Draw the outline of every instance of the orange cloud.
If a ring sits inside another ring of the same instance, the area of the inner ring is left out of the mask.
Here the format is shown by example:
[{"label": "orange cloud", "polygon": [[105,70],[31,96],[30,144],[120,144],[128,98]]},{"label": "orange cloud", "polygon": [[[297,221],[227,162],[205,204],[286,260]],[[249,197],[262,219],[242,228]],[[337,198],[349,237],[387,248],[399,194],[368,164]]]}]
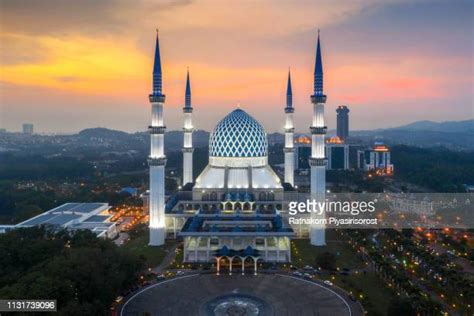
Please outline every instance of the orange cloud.
[{"label": "orange cloud", "polygon": [[52,88],[76,92],[97,93],[114,93],[121,94],[125,92],[124,88],[133,89],[137,87],[137,83],[144,81],[149,70],[149,57],[136,49],[133,42],[125,40],[119,42],[115,39],[108,38],[96,39],[77,36],[72,36],[65,38],[56,38],[46,36],[30,37],[31,47],[40,47],[47,55],[40,61],[11,64],[2,64],[0,70],[2,81],[19,85],[27,85]]}]

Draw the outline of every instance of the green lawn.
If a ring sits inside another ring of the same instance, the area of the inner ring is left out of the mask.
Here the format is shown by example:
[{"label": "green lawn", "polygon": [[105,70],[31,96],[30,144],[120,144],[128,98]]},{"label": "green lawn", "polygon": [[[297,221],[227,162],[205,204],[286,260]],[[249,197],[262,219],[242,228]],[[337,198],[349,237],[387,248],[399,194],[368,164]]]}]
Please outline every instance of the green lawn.
[{"label": "green lawn", "polygon": [[308,239],[292,239],[292,261],[293,265],[303,268],[306,265],[316,266],[316,257],[321,254],[327,252],[333,253],[336,257],[336,266],[342,269],[344,267],[352,269],[359,269],[365,267],[365,263],[355,257],[355,253],[348,243],[339,236],[335,230],[327,230],[326,239],[327,245],[323,247],[317,247],[310,244]]},{"label": "green lawn", "polygon": [[146,268],[153,268],[159,265],[162,261],[166,254],[165,250],[171,248],[175,241],[166,241],[165,245],[157,247],[156,246],[152,247],[148,245],[149,240],[148,231],[147,229],[139,229],[131,235],[130,241],[126,242],[123,247],[138,255],[143,257],[145,260],[145,264]]}]

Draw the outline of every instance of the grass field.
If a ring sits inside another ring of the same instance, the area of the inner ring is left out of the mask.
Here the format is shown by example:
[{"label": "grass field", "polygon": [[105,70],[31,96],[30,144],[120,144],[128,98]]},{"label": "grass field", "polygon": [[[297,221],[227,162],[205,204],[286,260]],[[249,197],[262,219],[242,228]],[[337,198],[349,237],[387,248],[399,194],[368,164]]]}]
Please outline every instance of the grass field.
[{"label": "grass field", "polygon": [[293,247],[292,248],[292,264],[301,268],[307,265],[316,266],[316,259],[318,255],[326,252],[330,252],[336,256],[336,266],[342,269],[345,267],[352,269],[357,269],[364,268],[365,264],[360,260],[356,260],[356,255],[352,248],[347,244],[346,240],[342,239],[335,230],[327,230],[326,239],[327,245],[323,247],[317,247],[310,244],[308,239],[296,239],[292,240]]}]

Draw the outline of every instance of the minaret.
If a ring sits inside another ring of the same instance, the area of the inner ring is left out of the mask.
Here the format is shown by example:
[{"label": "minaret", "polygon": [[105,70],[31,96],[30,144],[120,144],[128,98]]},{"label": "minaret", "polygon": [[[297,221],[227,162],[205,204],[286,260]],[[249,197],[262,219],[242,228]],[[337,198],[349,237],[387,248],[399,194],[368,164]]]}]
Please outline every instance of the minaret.
[{"label": "minaret", "polygon": [[[327,160],[325,156],[325,145],[324,140],[327,129],[324,120],[324,105],[326,101],[326,96],[323,92],[323,73],[321,51],[320,44],[319,29],[317,42],[315,66],[314,77],[314,93],[311,97],[311,101],[313,106],[313,117],[310,129],[312,136],[312,150],[309,162],[311,169],[311,198],[321,203],[325,201],[326,181],[326,166]],[[313,223],[310,228],[310,241],[312,245],[319,246],[325,245],[325,225]],[[312,211],[312,219],[325,219],[325,213],[319,215]]]},{"label": "minaret", "polygon": [[154,246],[164,245],[166,232],[165,231],[165,171],[166,157],[164,154],[164,138],[165,128],[163,120],[163,107],[165,100],[165,96],[162,92],[162,74],[159,43],[158,32],[157,32],[155,53],[154,60],[152,93],[148,96],[152,107],[152,115],[151,126],[149,126],[149,130],[151,141],[150,155],[148,159],[150,170],[149,203],[149,222],[150,236],[149,245]]},{"label": "minaret", "polygon": [[285,171],[284,182],[288,183],[294,186],[294,166],[295,168],[294,159],[294,132],[293,117],[294,109],[292,103],[292,97],[291,76],[289,70],[288,76],[285,113],[286,113],[285,132],[285,145],[284,149],[285,167]]},{"label": "minaret", "polygon": [[193,183],[193,155],[192,132],[193,132],[192,115],[193,109],[191,105],[191,89],[190,84],[189,69],[187,75],[185,97],[185,106],[183,107],[184,121],[183,131],[184,133],[183,146],[182,150],[183,154],[183,186],[188,183]]}]

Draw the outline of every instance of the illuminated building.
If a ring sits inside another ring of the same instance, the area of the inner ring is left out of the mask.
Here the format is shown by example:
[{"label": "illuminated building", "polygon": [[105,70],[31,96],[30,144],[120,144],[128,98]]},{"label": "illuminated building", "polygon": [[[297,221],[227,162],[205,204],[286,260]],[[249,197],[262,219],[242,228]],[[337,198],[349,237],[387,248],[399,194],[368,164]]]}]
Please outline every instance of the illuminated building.
[{"label": "illuminated building", "polygon": [[392,175],[394,170],[394,166],[391,162],[391,155],[390,151],[388,147],[382,143],[376,142],[372,148],[364,151],[360,150],[357,153],[357,162],[359,169],[361,169],[369,172],[373,172],[377,175],[383,176],[384,175]]},{"label": "illuminated building", "polygon": [[343,141],[347,140],[349,136],[349,117],[348,113],[350,112],[347,106],[343,106],[341,105],[336,109],[337,117],[337,136]]},{"label": "illuminated building", "polygon": [[169,199],[167,206],[167,227],[172,236],[181,236],[184,240],[184,262],[202,262],[213,261],[217,256],[227,252],[238,254],[245,251],[266,261],[286,262],[290,260],[290,239],[294,234],[292,228],[288,226],[278,212],[282,207],[284,188],[279,178],[268,164],[268,146],[267,135],[263,127],[252,117],[241,109],[236,109],[219,121],[210,136],[209,147],[209,163],[193,183],[189,183]]},{"label": "illuminated building", "polygon": [[338,136],[335,136],[326,141],[326,154],[328,158],[328,162],[327,167],[328,170],[334,170],[338,169],[349,170],[349,145],[343,142]]},{"label": "illuminated building", "polygon": [[112,216],[109,212],[110,206],[106,203],[66,203],[35,216],[15,225],[0,225],[0,233],[4,233],[11,230],[15,229],[32,227],[41,225],[45,225],[57,229],[65,229],[70,231],[81,230],[89,230],[98,237],[103,238],[114,238],[118,233],[116,223],[111,221]]},{"label": "illuminated building", "polygon": [[149,205],[149,211],[150,215],[149,226],[150,233],[149,244],[153,246],[163,245],[165,241],[165,183],[164,179],[165,175],[166,156],[164,154],[164,136],[165,128],[163,120],[163,107],[165,100],[165,96],[162,92],[162,75],[160,51],[158,34],[157,32],[153,74],[153,83],[152,92],[149,96],[149,100],[152,106],[152,118],[149,130],[151,141],[150,154],[148,161],[150,172]]},{"label": "illuminated building", "polygon": [[303,170],[309,170],[309,160],[308,160],[311,155],[311,138],[307,137],[308,136],[301,135],[296,138],[294,142],[295,147],[295,169],[300,171]]},{"label": "illuminated building", "polygon": [[[296,234],[288,223],[288,214],[285,201],[291,200],[296,192],[293,185],[295,164],[293,135],[294,131],[291,79],[288,75],[285,129],[285,179],[283,183],[268,163],[268,139],[264,127],[245,111],[239,108],[234,110],[217,123],[209,138],[209,163],[196,179],[192,177],[192,150],[191,91],[188,71],[184,112],[183,186],[164,203],[164,167],[166,161],[163,150],[163,106],[165,98],[162,92],[162,82],[159,43],[157,38],[153,79],[153,92],[150,96],[153,118],[150,129],[151,137],[149,209],[150,215],[150,245],[163,245],[165,237],[184,239],[183,260],[187,262],[220,262],[220,258],[239,258],[243,261],[250,256],[253,261],[284,262],[291,261],[291,238]],[[323,93],[321,51],[318,35],[314,81],[314,92],[311,98],[313,105],[313,118],[311,128],[312,138],[297,138],[312,150],[308,161],[311,171],[311,195],[318,200],[324,200],[326,163],[324,137],[327,128],[324,124],[324,105],[326,97]],[[298,225],[298,236],[310,236],[312,245],[325,245],[325,226],[309,226]]]},{"label": "illuminated building", "polygon": [[289,71],[288,75],[287,90],[287,97],[285,111],[286,120],[285,125],[285,136],[284,159],[285,169],[284,178],[284,182],[288,183],[294,187],[295,153],[294,144],[293,136],[294,138],[294,133],[293,116],[294,110],[292,102],[292,96],[291,77]]},{"label": "illuminated building", "polygon": [[[312,136],[312,153],[309,162],[311,170],[311,181],[310,188],[311,198],[321,203],[325,201],[326,181],[326,168],[327,160],[325,156],[325,135],[327,131],[324,120],[324,105],[326,102],[326,96],[323,91],[323,71],[319,32],[318,32],[314,77],[314,92],[311,96],[311,101],[313,105],[313,119],[310,129]],[[325,226],[322,224],[313,224],[310,229],[310,241],[312,245],[319,246],[325,245]],[[312,218],[320,221],[325,215],[317,215],[316,212],[311,213]]]},{"label": "illuminated building", "polygon": [[184,119],[183,134],[183,146],[182,150],[183,154],[183,179],[182,184],[193,183],[193,150],[194,152],[192,141],[193,124],[192,123],[192,115],[193,109],[191,105],[191,91],[189,73],[188,69],[187,75],[185,97],[185,105],[183,108]]}]

